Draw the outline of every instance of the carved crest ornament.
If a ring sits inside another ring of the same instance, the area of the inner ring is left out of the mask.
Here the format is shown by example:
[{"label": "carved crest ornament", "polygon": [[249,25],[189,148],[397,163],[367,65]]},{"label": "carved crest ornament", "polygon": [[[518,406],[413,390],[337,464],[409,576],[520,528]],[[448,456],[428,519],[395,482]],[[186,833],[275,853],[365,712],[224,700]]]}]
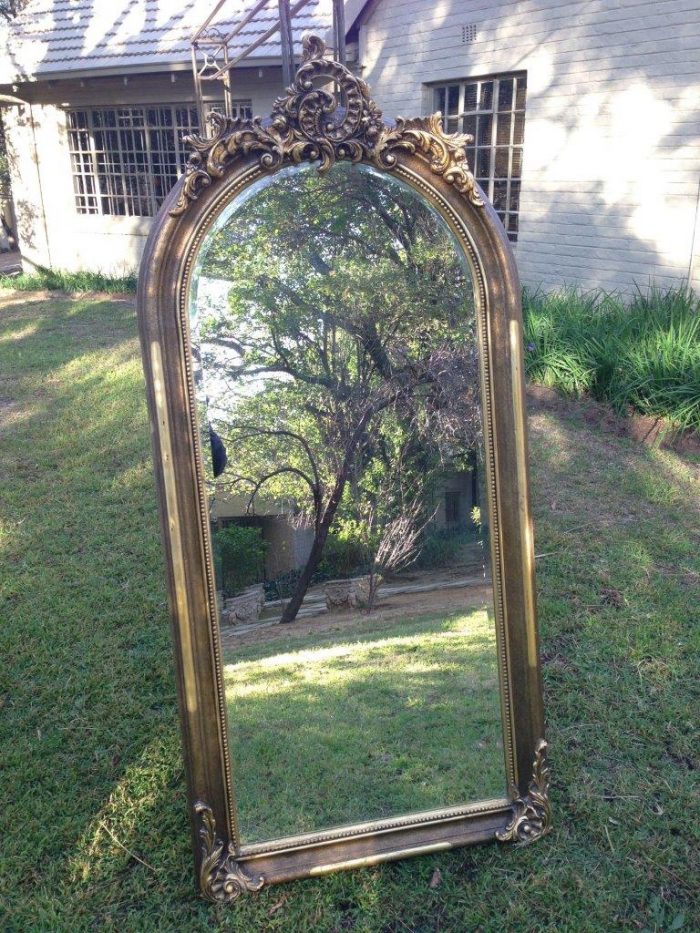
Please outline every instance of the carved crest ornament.
[{"label": "carved crest ornament", "polygon": [[[272,170],[287,164],[319,161],[319,171],[326,172],[337,161],[365,162],[390,171],[396,163],[395,149],[406,150],[424,159],[434,173],[441,176],[475,206],[482,206],[482,200],[467,162],[465,146],[473,140],[468,134],[445,134],[440,113],[408,120],[399,117],[394,125],[384,124],[380,110],[371,98],[367,84],[341,64],[325,58],[325,44],[316,36],[307,36],[304,40],[303,59],[293,83],[273,106],[271,118],[231,119],[213,111],[209,118],[215,135],[209,137],[194,135],[184,139],[193,151],[186,166],[185,183],[171,216],[183,214],[191,200],[196,200],[200,191],[225,174],[227,166],[242,156],[257,153],[261,169]],[[334,82],[346,102],[341,109],[334,94],[315,85],[319,81],[326,84]]]},{"label": "carved crest ornament", "polygon": [[[324,42],[311,35],[304,40],[304,56],[293,83],[274,104],[271,119],[231,119],[216,113],[210,114],[213,136],[190,136],[185,139],[192,151],[179,197],[169,213],[174,217],[184,214],[191,202],[234,167],[237,161],[255,155],[263,172],[303,162],[318,163],[319,172],[327,172],[337,161],[363,162],[390,173],[397,165],[396,150],[407,151],[419,158],[475,208],[484,205],[467,161],[465,146],[473,140],[469,135],[444,133],[441,114],[407,120],[398,117],[395,124],[385,124],[366,83],[339,63],[326,59]],[[265,876],[247,871],[233,842],[225,842],[218,836],[213,809],[205,800],[198,799],[193,807],[199,839],[199,877],[202,894],[213,903],[231,903],[245,893],[259,891],[266,883]],[[519,797],[517,788],[511,788],[512,810],[509,823],[495,834],[499,841],[529,844],[551,830],[551,811],[549,799],[550,773],[546,763],[547,744],[542,738],[536,744],[532,776],[527,792]],[[344,103],[342,108],[328,88],[335,88]]]},{"label": "carved crest ornament", "polygon": [[517,797],[517,789],[511,788],[514,796],[514,814],[512,820],[504,830],[496,833],[497,839],[503,842],[513,842],[525,844],[535,841],[551,830],[552,821],[549,797],[550,777],[550,770],[546,763],[547,742],[542,739],[537,743],[533,768],[533,777],[526,795]]}]

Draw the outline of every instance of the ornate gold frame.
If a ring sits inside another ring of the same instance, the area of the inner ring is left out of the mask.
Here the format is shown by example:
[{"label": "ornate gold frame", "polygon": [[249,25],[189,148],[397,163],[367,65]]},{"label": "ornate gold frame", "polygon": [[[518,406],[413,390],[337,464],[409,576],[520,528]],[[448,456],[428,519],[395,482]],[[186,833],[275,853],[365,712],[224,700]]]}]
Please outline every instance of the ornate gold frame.
[{"label": "ornate gold frame", "polygon": [[[497,214],[484,200],[465,159],[465,136],[444,134],[440,115],[385,123],[364,82],[337,63],[326,59],[323,43],[312,36],[305,41],[304,58],[292,86],[275,103],[270,120],[231,120],[213,114],[214,137],[189,139],[193,151],[184,177],[173,189],[155,221],[142,260],[138,297],[139,323],[151,421],[155,469],[165,550],[182,729],[195,856],[202,894],[213,901],[229,902],[266,884],[489,840],[530,842],[548,832],[551,824],[535,610],[533,539],[528,494],[520,287],[512,253]],[[482,348],[482,387],[492,535],[492,556],[506,767],[511,797],[250,845],[239,844],[227,732],[209,532],[189,344],[187,301],[192,264],[205,233],[231,199],[259,179],[287,165],[310,161],[326,172],[338,160],[362,162],[400,178],[427,199],[448,223],[473,272]],[[344,110],[320,84],[334,82],[344,96]]]}]

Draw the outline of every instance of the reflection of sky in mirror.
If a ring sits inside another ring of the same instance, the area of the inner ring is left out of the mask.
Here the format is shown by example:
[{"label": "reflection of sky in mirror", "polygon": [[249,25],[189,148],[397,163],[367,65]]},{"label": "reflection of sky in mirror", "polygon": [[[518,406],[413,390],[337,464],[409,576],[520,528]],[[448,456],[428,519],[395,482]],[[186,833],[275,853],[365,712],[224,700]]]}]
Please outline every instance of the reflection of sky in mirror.
[{"label": "reflection of sky in mirror", "polygon": [[[197,256],[190,287],[189,306],[190,325],[193,341],[198,347],[200,354],[208,354],[217,362],[217,368],[241,363],[241,355],[233,350],[200,340],[200,326],[203,319],[208,316],[215,318],[224,314],[228,309],[228,299],[232,284],[231,279],[216,277],[207,274],[207,258],[218,232],[235,222],[235,215],[240,213],[246,204],[279,179],[310,167],[290,166],[279,171],[275,175],[258,180],[233,199],[221,213],[209,230]],[[206,397],[209,417],[215,420],[226,416],[230,410],[230,402],[225,406],[221,401],[229,395],[231,388],[224,376],[217,376],[215,369],[211,367],[205,372],[201,366],[197,366],[198,375],[197,382],[202,386],[200,390]],[[253,395],[262,388],[262,380],[250,380],[247,388],[238,383],[236,390],[240,395]]]}]

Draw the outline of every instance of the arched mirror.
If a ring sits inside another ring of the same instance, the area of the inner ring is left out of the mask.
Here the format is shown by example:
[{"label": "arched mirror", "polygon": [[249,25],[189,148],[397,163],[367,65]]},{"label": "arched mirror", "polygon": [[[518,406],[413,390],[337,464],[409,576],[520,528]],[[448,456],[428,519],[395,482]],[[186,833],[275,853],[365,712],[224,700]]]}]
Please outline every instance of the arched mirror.
[{"label": "arched mirror", "polygon": [[[214,137],[195,140],[188,172],[164,206],[150,237],[142,269],[139,308],[166,551],[196,857],[203,894],[226,901],[271,882],[479,841],[530,841],[546,833],[550,822],[533,591],[532,535],[528,508],[518,283],[507,240],[493,210],[484,202],[464,159],[464,138],[445,136],[438,117],[384,124],[363,83],[325,56],[321,42],[310,38],[294,86],[276,103],[271,122],[218,119]],[[330,81],[340,88],[347,107],[338,112]]]}]

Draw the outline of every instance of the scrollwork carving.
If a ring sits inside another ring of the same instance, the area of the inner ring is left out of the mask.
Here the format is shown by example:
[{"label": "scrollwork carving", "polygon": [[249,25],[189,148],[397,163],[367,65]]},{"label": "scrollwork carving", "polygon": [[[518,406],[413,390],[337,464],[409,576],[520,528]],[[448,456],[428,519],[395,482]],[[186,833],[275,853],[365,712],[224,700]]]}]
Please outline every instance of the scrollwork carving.
[{"label": "scrollwork carving", "polygon": [[[185,139],[192,150],[186,169],[184,184],[171,216],[183,214],[191,200],[196,200],[202,189],[223,176],[229,164],[251,153],[257,153],[261,169],[272,170],[285,163],[320,162],[319,171],[326,172],[337,160],[364,161],[390,172],[397,164],[396,150],[403,150],[417,155],[475,206],[483,204],[467,161],[465,146],[473,139],[465,134],[445,134],[440,114],[409,120],[399,118],[394,126],[384,124],[380,110],[371,98],[367,84],[342,65],[325,58],[325,44],[316,36],[307,36],[304,40],[304,54],[294,82],[274,104],[270,121],[263,122],[262,117],[230,119],[214,112],[209,117],[214,132],[211,137],[190,136]],[[317,84],[331,83],[340,89],[346,106],[340,108],[335,94]]]},{"label": "scrollwork carving", "polygon": [[478,207],[483,205],[474,177],[468,166],[465,146],[474,139],[468,134],[446,134],[443,130],[441,113],[437,113],[427,117],[405,120],[399,117],[394,128],[386,129],[375,150],[373,161],[383,167],[391,169],[396,162],[395,149],[403,149],[419,155],[427,161],[432,172],[442,176],[473,204]]},{"label": "scrollwork carving", "polygon": [[533,777],[526,795],[514,799],[514,816],[504,830],[496,833],[497,839],[503,842],[516,842],[522,844],[527,844],[540,838],[551,830],[551,805],[549,800],[550,770],[546,763],[547,742],[542,738],[536,745],[533,767]]},{"label": "scrollwork carving", "polygon": [[194,808],[200,824],[199,835],[202,843],[199,875],[202,894],[209,900],[215,903],[231,903],[246,892],[258,892],[266,882],[262,876],[250,876],[238,862],[230,846],[226,846],[216,835],[216,827],[212,809],[205,802],[197,801]]}]

